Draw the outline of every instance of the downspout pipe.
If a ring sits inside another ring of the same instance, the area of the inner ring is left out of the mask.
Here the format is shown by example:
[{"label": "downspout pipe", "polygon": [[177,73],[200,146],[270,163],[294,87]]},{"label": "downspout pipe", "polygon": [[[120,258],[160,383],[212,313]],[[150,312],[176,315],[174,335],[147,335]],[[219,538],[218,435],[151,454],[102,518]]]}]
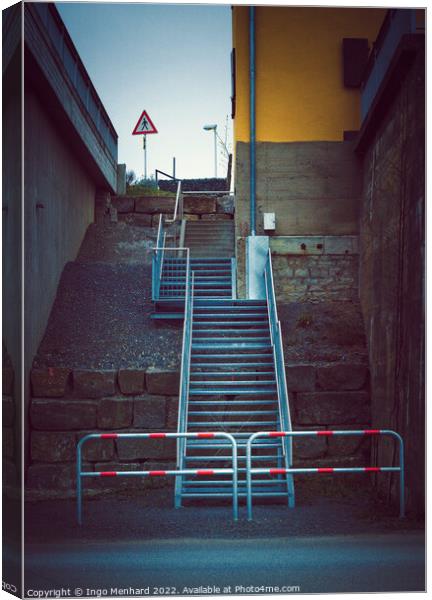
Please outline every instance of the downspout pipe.
[{"label": "downspout pipe", "polygon": [[255,87],[256,83],[255,62],[255,6],[249,7],[249,70],[250,92],[250,236],[256,236],[256,146],[256,109],[255,105],[256,99]]}]

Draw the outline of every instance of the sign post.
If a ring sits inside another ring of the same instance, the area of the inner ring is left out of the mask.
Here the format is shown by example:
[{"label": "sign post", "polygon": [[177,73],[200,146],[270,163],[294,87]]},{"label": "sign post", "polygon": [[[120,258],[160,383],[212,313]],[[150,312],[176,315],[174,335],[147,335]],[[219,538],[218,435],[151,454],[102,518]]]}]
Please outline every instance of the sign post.
[{"label": "sign post", "polygon": [[147,112],[144,110],[141,115],[133,130],[132,135],[143,135],[144,167],[144,179],[147,180],[147,140],[146,136],[149,134],[154,134],[158,133],[158,132]]}]

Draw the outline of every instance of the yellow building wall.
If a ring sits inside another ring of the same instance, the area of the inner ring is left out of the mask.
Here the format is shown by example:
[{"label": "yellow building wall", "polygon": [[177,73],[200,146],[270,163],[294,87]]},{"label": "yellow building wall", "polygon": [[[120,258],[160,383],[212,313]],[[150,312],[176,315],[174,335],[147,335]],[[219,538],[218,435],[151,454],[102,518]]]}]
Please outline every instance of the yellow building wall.
[{"label": "yellow building wall", "polygon": [[[360,126],[360,93],[358,89],[344,88],[343,81],[342,43],[344,37],[368,38],[370,48],[375,40],[386,13],[386,9],[256,7],[256,136],[258,141],[286,142],[297,141],[342,141],[344,130],[358,130]],[[249,7],[234,6],[233,11],[233,45],[236,51],[236,111],[234,125],[235,141],[249,141]]]}]

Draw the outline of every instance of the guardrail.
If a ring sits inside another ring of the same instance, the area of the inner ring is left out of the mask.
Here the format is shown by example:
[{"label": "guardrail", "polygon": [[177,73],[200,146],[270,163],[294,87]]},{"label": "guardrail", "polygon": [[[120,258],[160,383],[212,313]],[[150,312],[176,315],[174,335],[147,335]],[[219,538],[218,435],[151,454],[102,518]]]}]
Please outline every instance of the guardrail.
[{"label": "guardrail", "polygon": [[[274,359],[281,427],[283,431],[292,431],[292,425],[289,406],[289,400],[286,379],[284,354],[282,340],[281,325],[278,317],[276,301],[271,256],[271,252],[269,248],[267,262],[264,271],[265,286],[269,319],[270,335]],[[292,465],[292,439],[285,437],[283,440],[283,448],[286,466],[288,470]],[[290,509],[295,506],[295,498],[294,481],[292,475],[287,470],[288,501]]]},{"label": "guardrail", "polygon": [[[180,434],[186,433],[187,424],[187,416],[189,393],[190,370],[192,335],[193,304],[194,294],[194,273],[191,273],[189,261],[187,261],[185,296],[185,302],[182,345],[181,366],[179,392],[178,424],[177,431]],[[185,443],[185,439],[180,439],[177,445],[177,468],[183,470],[185,453],[186,448]],[[175,508],[181,507],[181,497],[182,477],[176,478],[175,493]]]},{"label": "guardrail", "polygon": [[[252,520],[252,476],[255,474],[266,474],[273,475],[292,474],[341,473],[368,473],[391,472],[400,472],[400,478],[399,492],[400,496],[400,518],[405,517],[405,485],[404,462],[404,446],[402,438],[399,434],[391,430],[386,430],[373,429],[369,430],[343,430],[309,431],[258,432],[251,435],[247,442],[246,451],[247,504],[247,514],[248,520]],[[382,435],[394,437],[397,441],[399,445],[399,467],[350,467],[284,468],[252,468],[252,447],[254,442],[257,438],[270,437],[292,438],[297,437],[332,436],[366,436]]]},{"label": "guardrail", "polygon": [[[76,469],[77,518],[78,524],[82,526],[82,499],[83,495],[82,484],[82,478],[140,477],[171,476],[178,478],[184,475],[211,476],[222,474],[232,474],[233,504],[233,519],[238,521],[238,478],[237,455],[237,445],[235,439],[230,434],[222,432],[167,433],[162,432],[152,433],[97,433],[88,434],[79,441],[77,447]],[[230,441],[232,448],[232,468],[214,469],[198,469],[164,470],[118,471],[82,471],[82,449],[85,443],[91,440],[110,439],[142,439],[181,438],[215,438],[222,437]]]}]

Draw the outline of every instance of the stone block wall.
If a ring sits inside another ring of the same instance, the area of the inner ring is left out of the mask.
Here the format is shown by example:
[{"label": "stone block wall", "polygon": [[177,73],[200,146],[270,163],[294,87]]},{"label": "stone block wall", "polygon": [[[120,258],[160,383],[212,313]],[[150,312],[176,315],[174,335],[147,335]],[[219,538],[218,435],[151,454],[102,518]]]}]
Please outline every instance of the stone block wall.
[{"label": "stone block wall", "polygon": [[[319,301],[358,302],[358,236],[270,236],[270,244],[276,296],[278,302]],[[239,268],[237,274],[237,286],[239,297],[245,297],[246,293],[244,270]],[[238,264],[245,261],[245,249],[244,238],[237,238],[237,246],[236,251]]]},{"label": "stone block wall", "polygon": [[[38,499],[54,497],[73,497],[75,493],[75,469],[76,447],[78,440],[87,433],[108,432],[176,431],[177,425],[177,414],[179,375],[178,371],[160,370],[152,367],[147,369],[93,370],[59,368],[33,369],[31,377],[33,395],[30,411],[30,448],[31,460],[27,475],[26,497],[32,499]],[[120,440],[107,439],[91,441],[84,447],[83,461],[87,470],[126,470],[167,469],[175,464],[176,449],[175,440]],[[146,478],[98,480],[86,479],[85,488],[89,494],[99,494],[116,490],[133,490],[173,484],[169,478],[155,479]]]},{"label": "stone block wall", "polygon": [[[175,206],[175,196],[115,196],[111,198],[111,205],[116,209],[119,221],[123,221],[130,224],[140,226],[158,226],[160,212],[168,216],[173,214]],[[230,220],[234,219],[234,198],[231,196],[217,196],[194,195],[184,197],[184,219],[189,220]]]},{"label": "stone block wall", "polygon": [[358,256],[335,255],[317,256],[302,256],[288,255],[273,257],[272,261],[275,284],[275,289],[277,300],[303,301],[357,301],[358,295]]},{"label": "stone block wall", "polygon": [[[145,370],[136,369],[106,370],[73,370],[61,368],[34,369],[31,374],[33,393],[30,414],[31,436],[31,460],[27,477],[26,496],[30,499],[74,497],[75,491],[75,462],[77,441],[86,434],[96,432],[146,432],[177,431],[179,371],[162,370],[151,367]],[[367,428],[370,422],[367,366],[360,364],[335,363],[331,365],[287,365],[286,370],[293,423],[296,429]],[[175,468],[176,440],[121,440],[105,439],[90,441],[82,454],[86,470],[138,470]],[[295,441],[296,465],[355,464],[366,465],[369,446],[368,439],[334,439],[321,437]],[[168,495],[172,490],[172,478],[100,479],[85,480],[86,494],[93,495],[125,491],[134,492],[160,486],[167,487]]]},{"label": "stone block wall", "polygon": [[[361,363],[342,363],[320,364],[291,364],[286,366],[286,373],[293,429],[298,430],[363,429],[370,427],[370,405],[368,367]],[[330,437],[308,437],[294,441],[294,466],[369,466],[370,446],[370,438]]]}]

